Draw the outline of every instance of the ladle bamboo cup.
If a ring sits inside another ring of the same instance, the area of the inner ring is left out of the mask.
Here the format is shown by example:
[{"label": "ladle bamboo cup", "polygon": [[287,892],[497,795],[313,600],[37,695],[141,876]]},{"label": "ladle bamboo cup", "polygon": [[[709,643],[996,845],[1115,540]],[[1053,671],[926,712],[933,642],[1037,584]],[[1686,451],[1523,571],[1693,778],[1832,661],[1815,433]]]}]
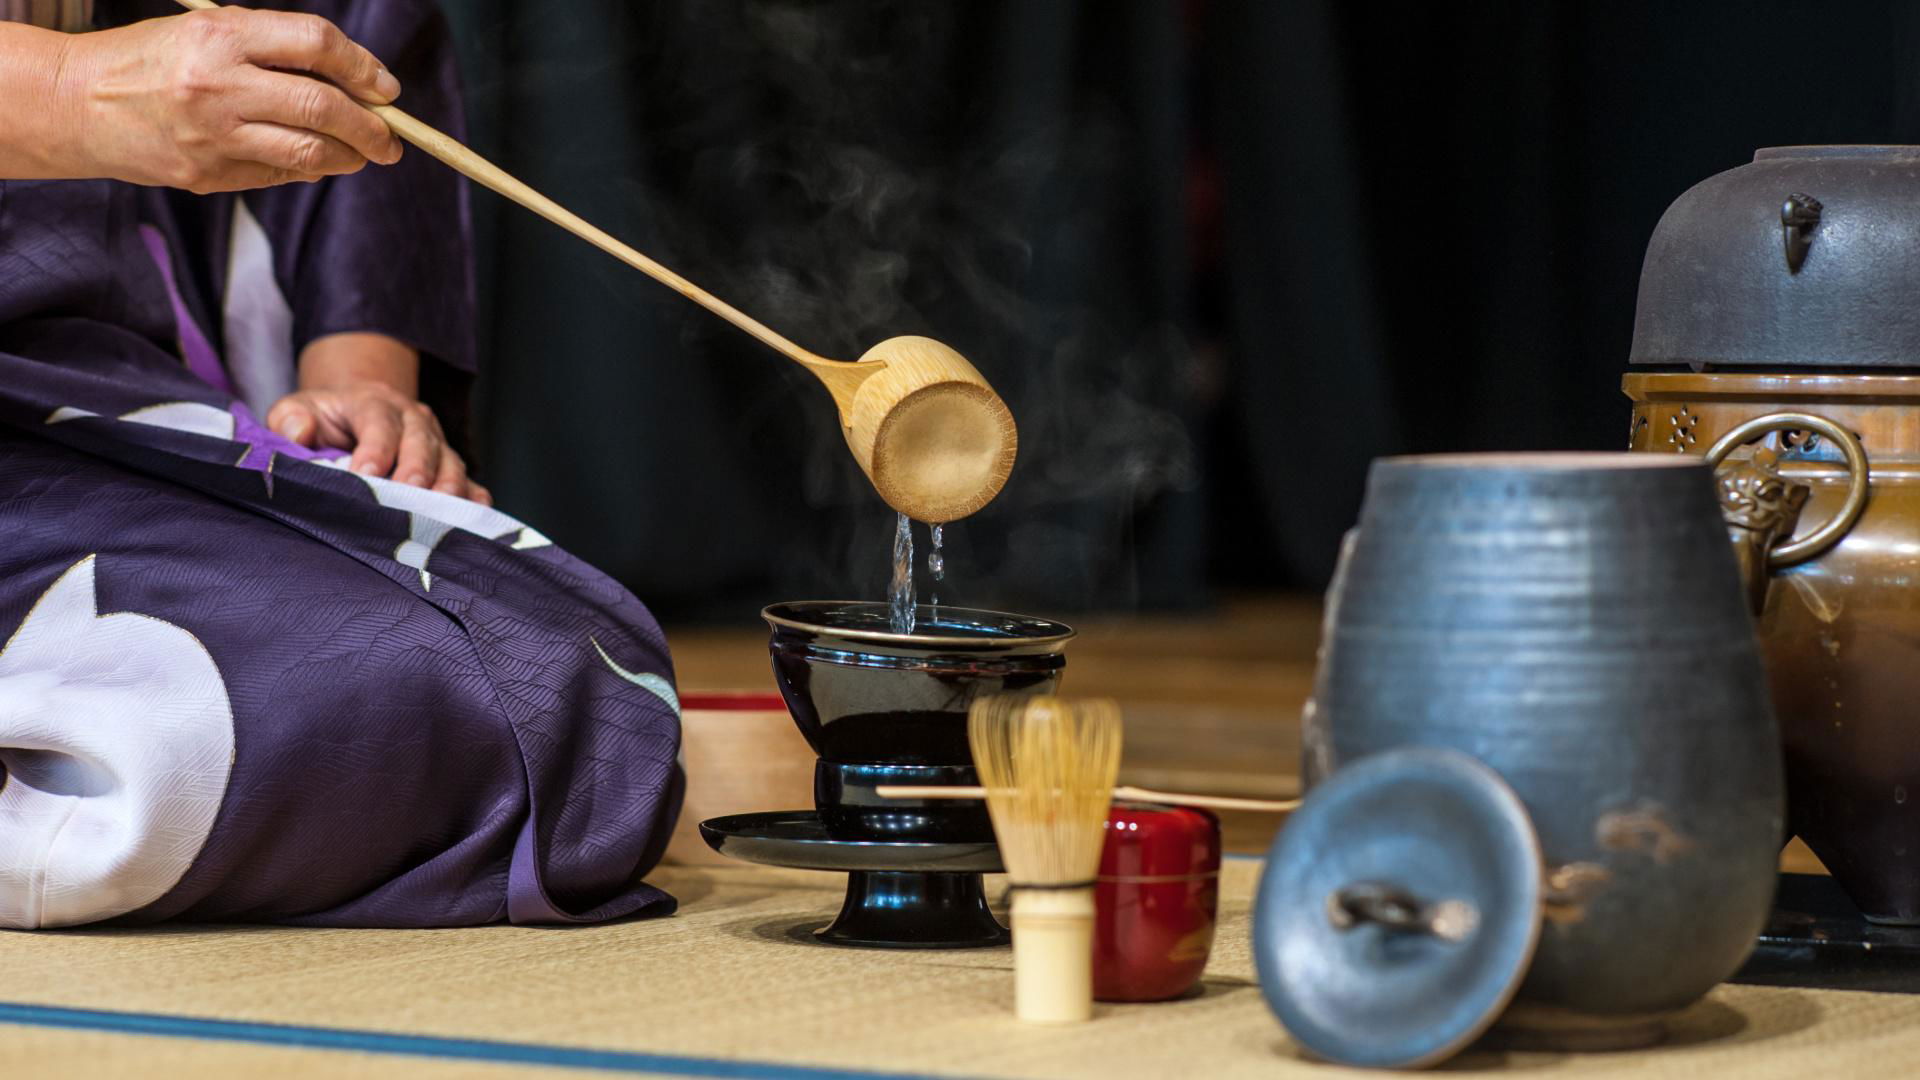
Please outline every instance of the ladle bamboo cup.
[{"label": "ladle bamboo cup", "polygon": [[[893,337],[873,346],[854,363],[831,360],[803,348],[647,256],[562,207],[449,136],[393,106],[363,103],[399,136],[479,184],[532,211],[670,287],[806,368],[824,383],[836,404],[844,436],[855,458],[885,502],[911,518],[937,524],[957,520],[978,511],[998,494],[1010,473],[1017,451],[1017,432],[1011,413],[979,372],[960,353],[933,339],[914,336]],[[219,8],[217,0],[176,0],[183,7],[200,11]]]}]

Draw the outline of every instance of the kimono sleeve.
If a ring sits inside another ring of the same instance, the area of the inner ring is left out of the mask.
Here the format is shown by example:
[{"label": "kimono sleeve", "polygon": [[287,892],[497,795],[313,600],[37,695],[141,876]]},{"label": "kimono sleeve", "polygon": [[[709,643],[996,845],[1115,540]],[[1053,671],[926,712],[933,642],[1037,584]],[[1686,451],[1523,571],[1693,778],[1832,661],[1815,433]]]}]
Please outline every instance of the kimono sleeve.
[{"label": "kimono sleeve", "polygon": [[[354,175],[246,193],[246,203],[271,240],[275,274],[291,309],[294,355],[316,338],[340,332],[378,332],[410,344],[423,354],[423,381],[434,382],[431,360],[466,374],[475,369],[475,291],[468,189],[463,177],[411,146],[401,161],[391,167],[369,166]],[[446,19],[432,0],[277,0],[265,6],[326,16],[382,60],[403,84],[399,107],[456,138],[466,138],[456,60]]]}]

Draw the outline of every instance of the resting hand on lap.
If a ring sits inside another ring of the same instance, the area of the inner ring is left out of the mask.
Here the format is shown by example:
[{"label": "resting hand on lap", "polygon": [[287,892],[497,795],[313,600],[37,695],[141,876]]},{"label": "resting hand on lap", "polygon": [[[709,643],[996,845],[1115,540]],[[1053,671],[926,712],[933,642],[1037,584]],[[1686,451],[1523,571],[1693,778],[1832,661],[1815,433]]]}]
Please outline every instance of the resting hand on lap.
[{"label": "resting hand on lap", "polygon": [[300,390],[277,401],[265,418],[272,431],[309,447],[329,447],[353,451],[349,466],[356,472],[434,490],[492,505],[490,492],[467,476],[465,464],[448,443],[432,410],[417,400],[418,354],[409,346],[381,334],[342,333],[317,339],[306,347],[300,358]]},{"label": "resting hand on lap", "polygon": [[87,34],[71,35],[0,23],[0,100],[33,104],[0,118],[0,177],[19,179],[114,179],[204,193],[246,189],[355,172],[371,161],[389,165],[400,158],[401,143],[380,119],[354,102],[389,103],[400,93],[399,82],[372,56],[324,19],[304,14],[229,8],[165,17]]}]

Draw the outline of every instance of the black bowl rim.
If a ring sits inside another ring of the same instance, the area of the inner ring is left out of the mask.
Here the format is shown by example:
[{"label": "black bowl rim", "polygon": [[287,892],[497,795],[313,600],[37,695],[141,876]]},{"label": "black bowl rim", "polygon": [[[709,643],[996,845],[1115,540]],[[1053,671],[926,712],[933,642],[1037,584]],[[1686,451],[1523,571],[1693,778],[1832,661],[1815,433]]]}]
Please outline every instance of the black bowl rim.
[{"label": "black bowl rim", "polygon": [[[1047,629],[1043,632],[1019,636],[993,637],[909,634],[843,628],[805,621],[786,614],[777,614],[775,610],[828,607],[855,607],[888,609],[884,601],[808,600],[775,603],[762,609],[761,616],[771,626],[856,642],[912,648],[935,646],[972,650],[994,650],[1030,647],[1063,643],[1078,635],[1073,627],[1057,621],[992,610],[939,605],[940,612],[982,616]],[[932,605],[916,605],[920,609],[932,610]]]}]

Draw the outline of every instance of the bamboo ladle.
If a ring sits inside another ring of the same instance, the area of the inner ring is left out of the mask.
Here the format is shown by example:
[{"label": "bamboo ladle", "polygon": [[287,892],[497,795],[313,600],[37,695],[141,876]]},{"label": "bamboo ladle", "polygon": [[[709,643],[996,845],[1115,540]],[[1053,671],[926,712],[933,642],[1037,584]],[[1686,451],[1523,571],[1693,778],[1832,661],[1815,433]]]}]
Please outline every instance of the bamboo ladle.
[{"label": "bamboo ladle", "polygon": [[[1290,813],[1301,805],[1301,799],[1273,800],[1167,792],[1119,784],[1113,790],[1113,799],[1157,804],[1270,813]],[[977,785],[876,785],[873,792],[882,798],[978,800],[987,798],[987,788]]]},{"label": "bamboo ladle", "polygon": [[[589,223],[496,166],[451,137],[394,106],[360,103],[387,123],[396,134],[477,183],[542,216],[673,289],[806,368],[824,384],[834,400],[847,445],[885,503],[914,519],[940,524],[976,513],[999,493],[1011,471],[1017,449],[1017,431],[1010,411],[974,366],[953,349],[928,337],[902,336],[881,341],[852,363],[830,360],[801,347],[659,263]],[[210,10],[221,6],[214,0],[177,0],[185,9]]]}]

